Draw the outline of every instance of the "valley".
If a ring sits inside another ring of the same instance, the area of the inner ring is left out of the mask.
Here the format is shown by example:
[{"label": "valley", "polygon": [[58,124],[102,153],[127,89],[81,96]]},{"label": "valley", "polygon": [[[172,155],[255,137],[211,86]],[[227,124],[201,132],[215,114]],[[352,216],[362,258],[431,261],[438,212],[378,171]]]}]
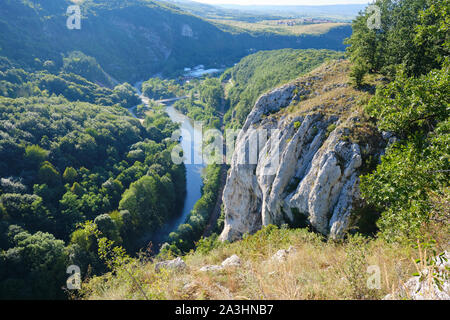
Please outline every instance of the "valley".
[{"label": "valley", "polygon": [[[450,80],[449,0],[375,0],[381,23],[374,29],[364,5],[306,6],[212,5],[186,0],[87,0],[74,3],[80,7],[81,28],[66,27],[67,7],[75,4],[68,0],[5,0],[0,5],[0,300],[128,300],[293,300],[450,299],[449,264],[450,223],[449,202],[450,135],[449,130]],[[79,286],[74,289],[66,270],[77,270]]]}]

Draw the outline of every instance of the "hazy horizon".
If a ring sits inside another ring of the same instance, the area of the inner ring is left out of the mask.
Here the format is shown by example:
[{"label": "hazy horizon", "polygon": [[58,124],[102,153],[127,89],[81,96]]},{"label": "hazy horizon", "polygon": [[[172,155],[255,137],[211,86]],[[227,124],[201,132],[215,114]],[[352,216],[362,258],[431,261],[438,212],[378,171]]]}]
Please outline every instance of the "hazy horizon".
[{"label": "hazy horizon", "polygon": [[296,6],[294,5],[303,6],[341,5],[350,4],[367,4],[372,1],[366,0],[308,0],[191,0],[197,2],[215,5],[230,5],[253,6]]}]

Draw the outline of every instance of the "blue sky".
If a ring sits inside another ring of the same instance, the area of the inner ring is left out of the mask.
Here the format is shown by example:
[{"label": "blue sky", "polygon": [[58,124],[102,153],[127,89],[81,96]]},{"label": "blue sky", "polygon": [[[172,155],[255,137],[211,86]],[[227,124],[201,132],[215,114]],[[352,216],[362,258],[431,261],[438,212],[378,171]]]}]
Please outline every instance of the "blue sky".
[{"label": "blue sky", "polygon": [[195,1],[204,3],[215,4],[228,4],[251,5],[322,5],[345,4],[366,4],[372,1],[368,0],[193,0]]}]

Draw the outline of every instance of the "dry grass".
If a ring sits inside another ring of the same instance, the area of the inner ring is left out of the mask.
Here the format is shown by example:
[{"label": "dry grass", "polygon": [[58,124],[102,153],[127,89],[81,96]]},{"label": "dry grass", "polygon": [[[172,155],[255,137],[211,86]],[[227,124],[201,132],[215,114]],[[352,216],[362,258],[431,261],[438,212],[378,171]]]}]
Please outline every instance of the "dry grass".
[{"label": "dry grass", "polygon": [[340,115],[342,118],[346,118],[353,113],[363,114],[363,107],[368,101],[372,95],[370,89],[381,83],[381,82],[375,74],[368,77],[364,89],[359,89],[352,85],[350,75],[351,63],[345,59],[339,61],[333,61],[325,64],[306,75],[294,81],[300,90],[306,90],[310,93],[302,96],[299,102],[288,107],[280,111],[280,114],[288,114],[294,117],[308,113],[318,111],[328,114]]},{"label": "dry grass", "polygon": [[[222,244],[208,253],[192,253],[183,257],[189,269],[184,271],[155,273],[153,262],[140,263],[136,261],[132,264],[125,267],[135,278],[145,293],[146,297],[142,295],[128,274],[119,269],[114,276],[110,274],[92,279],[83,286],[84,299],[241,299],[381,299],[387,294],[395,292],[416,270],[413,260],[419,256],[417,250],[410,246],[390,245],[379,240],[340,242],[325,241],[317,235],[304,230],[269,229],[261,231],[240,241],[230,244]],[[200,272],[199,268],[211,264],[219,264],[226,258],[236,253],[241,259],[242,266],[223,270],[218,272]],[[381,273],[381,289],[371,289],[367,288],[367,280],[370,275],[367,271],[369,265],[377,265]],[[275,262],[270,259],[279,249],[286,249],[292,245],[296,251],[290,254],[285,262]]]},{"label": "dry grass", "polygon": [[376,74],[367,75],[365,79],[365,84],[362,89],[354,86],[350,77],[351,63],[347,60],[340,60],[326,63],[308,74],[294,81],[297,87],[299,92],[308,92],[300,96],[300,100],[270,116],[277,118],[287,116],[291,119],[313,113],[321,113],[326,116],[338,116],[340,120],[339,128],[346,128],[345,132],[349,136],[344,137],[355,143],[362,145],[367,145],[374,146],[378,148],[383,147],[380,134],[377,129],[375,123],[371,122],[368,115],[364,111],[364,107],[374,94],[376,86],[383,84],[383,77]]}]

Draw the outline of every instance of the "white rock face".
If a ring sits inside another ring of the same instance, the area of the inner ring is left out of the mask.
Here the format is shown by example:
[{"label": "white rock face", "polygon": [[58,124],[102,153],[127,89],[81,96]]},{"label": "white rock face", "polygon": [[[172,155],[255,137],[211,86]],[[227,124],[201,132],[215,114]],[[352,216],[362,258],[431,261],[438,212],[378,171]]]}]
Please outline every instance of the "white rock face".
[{"label": "white rock face", "polygon": [[[338,116],[327,116],[318,111],[296,118],[285,116],[279,118],[271,117],[269,114],[289,105],[296,97],[308,94],[309,90],[300,88],[293,84],[288,84],[262,96],[256,103],[237,139],[223,195],[225,214],[225,222],[224,229],[220,237],[222,241],[234,241],[241,238],[246,233],[254,233],[263,226],[271,224],[279,225],[286,223],[297,225],[309,225],[323,234],[335,238],[342,237],[349,224],[354,201],[359,198],[358,185],[358,169],[362,163],[360,147],[356,144],[343,140],[344,130],[338,126],[341,122]],[[256,130],[266,130],[268,134],[267,140],[261,139],[255,144]],[[327,128],[332,124],[337,125],[337,129],[327,134]],[[255,156],[254,147],[259,143],[259,151]],[[252,154],[256,160],[251,163]]]},{"label": "white rock face", "polygon": [[181,32],[182,36],[192,38],[194,37],[194,33],[192,29],[189,25],[185,24],[182,27],[182,28]]},{"label": "white rock face", "polygon": [[171,260],[163,261],[155,264],[155,271],[159,273],[162,268],[168,269],[175,270],[183,270],[187,267],[184,261],[179,257],[178,258]]}]

